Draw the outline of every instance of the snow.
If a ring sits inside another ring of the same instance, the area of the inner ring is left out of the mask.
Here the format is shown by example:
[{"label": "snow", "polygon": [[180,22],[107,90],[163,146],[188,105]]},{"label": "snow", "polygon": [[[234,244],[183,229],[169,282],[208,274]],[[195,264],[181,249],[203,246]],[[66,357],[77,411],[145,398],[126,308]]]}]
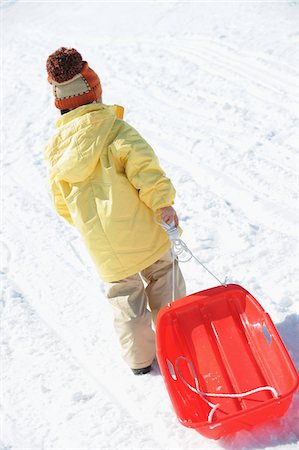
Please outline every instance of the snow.
[{"label": "snow", "polygon": [[[299,369],[298,222],[299,56],[299,1],[263,2],[193,2],[189,1],[141,2],[79,2],[1,1],[2,55],[2,192],[3,230],[1,234],[1,343],[1,450],[32,449],[38,450],[153,449],[296,449],[299,441],[299,394],[283,418],[217,441],[207,440],[193,430],[185,428],[177,421],[156,362],[151,375],[136,378],[121,359],[103,286],[76,231],[56,215],[46,186],[46,169],[41,150],[51,135],[58,116],[46,78],[45,62],[48,55],[61,45],[75,46],[101,77],[104,103],[125,105],[125,117],[153,146],[177,190],[176,205],[184,232],[183,237],[196,256],[220,278],[241,284],[255,296],[272,317],[295,364]],[[194,261],[182,265],[189,293],[214,286],[216,281]]]}]

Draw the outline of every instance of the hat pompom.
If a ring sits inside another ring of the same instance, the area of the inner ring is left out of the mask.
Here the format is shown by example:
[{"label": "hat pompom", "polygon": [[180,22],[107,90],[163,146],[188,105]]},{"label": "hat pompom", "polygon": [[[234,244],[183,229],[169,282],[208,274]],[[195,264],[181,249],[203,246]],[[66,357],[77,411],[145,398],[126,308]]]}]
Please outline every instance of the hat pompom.
[{"label": "hat pompom", "polygon": [[50,78],[58,83],[61,83],[69,80],[81,72],[84,63],[81,55],[76,49],[72,48],[61,47],[49,56],[47,60],[46,67],[48,74]]}]

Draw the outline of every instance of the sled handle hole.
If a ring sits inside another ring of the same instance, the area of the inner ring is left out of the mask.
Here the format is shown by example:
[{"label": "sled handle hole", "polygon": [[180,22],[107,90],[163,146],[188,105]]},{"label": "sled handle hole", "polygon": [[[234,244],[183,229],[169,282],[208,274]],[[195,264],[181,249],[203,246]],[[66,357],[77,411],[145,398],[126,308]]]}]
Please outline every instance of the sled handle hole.
[{"label": "sled handle hole", "polygon": [[268,344],[270,345],[272,340],[271,336],[268,330],[266,325],[264,323],[262,329],[262,330],[265,338]]},{"label": "sled handle hole", "polygon": [[168,367],[171,377],[175,380],[177,380],[177,379],[174,368],[173,364],[167,359],[167,363]]}]

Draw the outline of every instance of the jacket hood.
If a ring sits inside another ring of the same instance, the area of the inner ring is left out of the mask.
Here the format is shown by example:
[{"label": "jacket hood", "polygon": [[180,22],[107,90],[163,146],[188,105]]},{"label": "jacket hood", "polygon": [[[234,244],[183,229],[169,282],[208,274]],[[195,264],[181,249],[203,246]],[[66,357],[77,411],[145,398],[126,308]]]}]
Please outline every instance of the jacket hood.
[{"label": "jacket hood", "polygon": [[56,122],[57,130],[49,144],[44,148],[44,158],[49,162],[49,173],[50,179],[63,180],[72,183],[83,181],[93,172],[106,145],[107,139],[117,117],[123,116],[117,105],[110,106],[99,103],[93,103],[79,107],[60,117]]}]

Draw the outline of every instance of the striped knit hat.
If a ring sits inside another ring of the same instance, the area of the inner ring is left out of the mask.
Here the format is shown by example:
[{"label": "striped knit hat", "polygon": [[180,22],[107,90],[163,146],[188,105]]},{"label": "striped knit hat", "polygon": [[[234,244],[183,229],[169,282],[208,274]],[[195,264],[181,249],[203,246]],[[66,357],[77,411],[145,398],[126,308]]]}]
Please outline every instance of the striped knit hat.
[{"label": "striped knit hat", "polygon": [[49,56],[47,60],[46,67],[48,75],[48,81],[53,87],[53,91],[55,99],[55,105],[59,110],[73,109],[97,100],[102,96],[102,90],[100,80],[96,73],[89,67],[87,62],[82,60],[82,56],[76,49],[61,47]]}]

